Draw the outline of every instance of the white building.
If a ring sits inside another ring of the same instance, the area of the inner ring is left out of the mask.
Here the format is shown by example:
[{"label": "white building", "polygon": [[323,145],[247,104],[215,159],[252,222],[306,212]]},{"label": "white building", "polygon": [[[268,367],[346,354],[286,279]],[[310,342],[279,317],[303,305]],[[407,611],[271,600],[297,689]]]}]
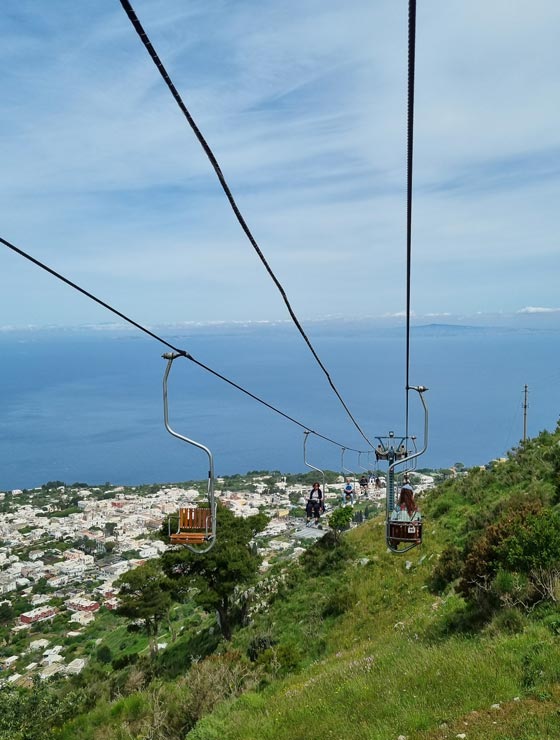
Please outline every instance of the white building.
[{"label": "white building", "polygon": [[64,670],[64,666],[59,664],[54,663],[44,667],[39,674],[40,678],[44,680],[48,679]]},{"label": "white building", "polygon": [[86,660],[82,659],[76,658],[67,665],[64,670],[66,674],[75,675],[79,674],[84,668],[86,664]]},{"label": "white building", "polygon": [[32,641],[30,644],[27,652],[31,652],[39,650],[43,650],[47,648],[49,644],[49,640],[42,638]]},{"label": "white building", "polygon": [[70,617],[70,621],[78,624],[82,626],[86,626],[94,621],[95,617],[94,613],[88,612],[82,612],[78,611],[72,613]]}]

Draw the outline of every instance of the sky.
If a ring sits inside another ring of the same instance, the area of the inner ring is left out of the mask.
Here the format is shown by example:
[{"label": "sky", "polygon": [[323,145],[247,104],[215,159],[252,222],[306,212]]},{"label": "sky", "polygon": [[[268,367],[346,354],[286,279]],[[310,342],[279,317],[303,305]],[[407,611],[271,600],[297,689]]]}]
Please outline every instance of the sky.
[{"label": "sky", "polygon": [[[134,8],[184,100],[215,153],[248,224],[301,319],[401,316],[405,305],[407,3],[403,0],[203,0],[135,0]],[[72,0],[4,0],[0,17],[0,163],[0,235],[142,323],[152,325],[194,321],[274,321],[288,318],[281,298],[237,224],[212,169],[117,0],[77,3]],[[412,308],[417,321],[479,315],[534,317],[560,313],[558,207],[560,199],[559,48],[560,5],[552,0],[422,0],[418,3],[414,172]],[[0,253],[0,327],[111,322],[111,315],[3,247]]]}]

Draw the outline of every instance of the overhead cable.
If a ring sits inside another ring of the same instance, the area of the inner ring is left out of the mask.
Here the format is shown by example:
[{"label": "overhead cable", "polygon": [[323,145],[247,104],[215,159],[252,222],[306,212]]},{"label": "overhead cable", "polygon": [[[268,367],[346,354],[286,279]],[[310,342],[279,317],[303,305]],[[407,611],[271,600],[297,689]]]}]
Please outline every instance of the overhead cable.
[{"label": "overhead cable", "polygon": [[32,263],[119,317],[142,332],[174,351],[178,354],[246,395],[294,424],[318,437],[339,447],[348,449],[357,452],[364,452],[344,445],[316,431],[254,394],[235,382],[198,360],[186,350],[177,347],[146,327],[139,323],[55,270],[0,236],[0,242],[9,249]]},{"label": "overhead cable", "polygon": [[292,320],[327,379],[331,388],[336,395],[352,422],[360,434],[373,450],[373,445],[364,432],[351,412],[334,383],[329,373],[312,344],[296,315],[290,303],[284,288],[274,273],[245,220],[238,206],[222,172],[219,164],[213,152],[183,101],[131,5],[129,0],[119,0],[133,26],[180,109],[203,149],[211,164],[216,174],[229,203],[241,227],[275,285],[280,293]]},{"label": "overhead cable", "polygon": [[412,197],[413,175],[414,111],[415,67],[416,17],[416,0],[409,0],[408,31],[408,100],[407,123],[407,204],[406,247],[406,370],[405,391],[406,395],[405,410],[405,435],[408,439],[409,427],[409,401],[410,379],[410,327],[411,305],[411,257],[412,235]]}]

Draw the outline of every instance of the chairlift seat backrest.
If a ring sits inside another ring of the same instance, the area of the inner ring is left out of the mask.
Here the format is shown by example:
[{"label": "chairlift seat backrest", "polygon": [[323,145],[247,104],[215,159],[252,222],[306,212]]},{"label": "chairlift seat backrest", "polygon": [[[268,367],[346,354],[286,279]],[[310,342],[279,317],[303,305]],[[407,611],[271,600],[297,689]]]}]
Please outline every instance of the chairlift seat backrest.
[{"label": "chairlift seat backrest", "polygon": [[179,514],[179,530],[202,529],[206,529],[208,526],[208,522],[211,516],[210,508],[196,508],[188,507],[186,508],[181,508]]},{"label": "chairlift seat backrest", "polygon": [[170,535],[170,542],[174,544],[201,543],[209,539],[211,532],[212,517],[210,508],[181,508],[179,512],[179,528],[177,532]]}]

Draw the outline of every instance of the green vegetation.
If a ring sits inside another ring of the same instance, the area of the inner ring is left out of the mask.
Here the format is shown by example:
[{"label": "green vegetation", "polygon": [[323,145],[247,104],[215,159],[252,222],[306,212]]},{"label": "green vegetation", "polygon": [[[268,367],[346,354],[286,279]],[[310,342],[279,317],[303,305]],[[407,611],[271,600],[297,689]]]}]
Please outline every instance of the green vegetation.
[{"label": "green vegetation", "polygon": [[11,687],[5,687],[0,690],[0,740],[46,740],[53,737],[52,730],[54,726],[60,724],[74,715],[74,706],[82,702],[82,697],[79,692],[68,692],[63,696],[44,683],[36,682],[31,692]]},{"label": "green vegetation", "polygon": [[218,614],[221,633],[225,640],[230,640],[234,623],[243,620],[243,606],[240,607],[235,598],[236,590],[254,581],[261,560],[250,546],[251,539],[266,526],[267,518],[260,514],[243,519],[237,518],[226,507],[218,506],[217,523],[220,534],[215,546],[204,557],[185,549],[179,552],[167,552],[163,558],[163,568],[168,577],[176,581],[175,591],[179,594],[187,594],[195,588],[193,598],[195,602],[206,610],[215,610]]},{"label": "green vegetation", "polygon": [[[348,529],[350,524],[354,517],[354,511],[352,507],[343,506],[336,509],[328,518],[329,526],[335,534],[335,539],[338,541],[342,532]],[[363,520],[363,514],[359,512],[361,515]]]},{"label": "green vegetation", "polygon": [[[386,551],[383,516],[376,516],[345,532],[357,510],[341,507],[330,516],[331,530],[296,559],[280,559],[263,575],[257,575],[260,559],[252,545],[266,518],[235,519],[229,510],[219,509],[217,546],[205,557],[176,551],[121,578],[128,617],[141,631],[129,632],[119,616],[105,611],[84,633],[90,662],[84,673],[68,682],[41,688],[50,730],[41,721],[34,737],[64,740],[271,740],[316,739],[389,740],[404,736],[412,740],[436,740],[466,736],[467,740],[534,740],[558,737],[560,684],[560,428],[525,443],[504,462],[447,476],[440,486],[419,500],[425,517],[425,544],[400,558]],[[1,707],[11,723],[2,737],[27,738],[24,710],[11,711],[7,703]],[[168,647],[151,652],[147,641],[156,637]],[[150,609],[158,619],[157,630],[149,634]],[[73,719],[66,712],[65,697],[73,697]],[[8,689],[6,702],[24,690]],[[65,642],[66,649],[85,650],[76,643]],[[20,700],[30,702],[36,687]],[[261,478],[274,477],[257,470]]]},{"label": "green vegetation", "polygon": [[[151,652],[154,656],[157,652],[157,640],[160,624],[168,612],[171,606],[170,587],[169,580],[164,577],[158,562],[151,561],[146,564],[130,571],[123,575],[117,582],[120,603],[117,613],[131,620],[133,625],[140,625],[150,639]],[[104,663],[112,662],[110,656]]]}]

